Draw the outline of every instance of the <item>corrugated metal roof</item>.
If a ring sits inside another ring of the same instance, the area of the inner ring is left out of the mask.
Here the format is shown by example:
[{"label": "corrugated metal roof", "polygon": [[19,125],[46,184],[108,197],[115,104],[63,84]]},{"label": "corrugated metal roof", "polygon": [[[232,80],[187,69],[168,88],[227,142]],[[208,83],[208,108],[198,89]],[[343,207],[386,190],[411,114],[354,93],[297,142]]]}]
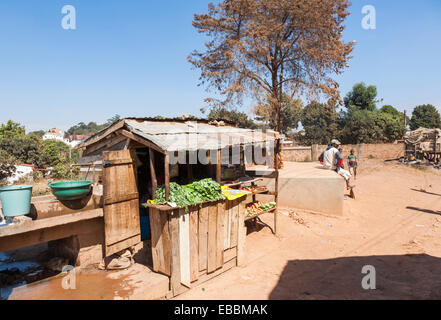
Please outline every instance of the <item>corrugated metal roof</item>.
[{"label": "corrugated metal roof", "polygon": [[228,126],[216,126],[203,122],[191,121],[185,122],[163,121],[151,121],[140,119],[126,119],[125,123],[128,130],[150,141],[165,151],[179,151],[184,150],[189,151],[193,151],[201,149],[214,150],[231,146],[255,144],[274,141],[279,137],[278,133],[271,131],[264,132],[257,130],[245,129]]}]

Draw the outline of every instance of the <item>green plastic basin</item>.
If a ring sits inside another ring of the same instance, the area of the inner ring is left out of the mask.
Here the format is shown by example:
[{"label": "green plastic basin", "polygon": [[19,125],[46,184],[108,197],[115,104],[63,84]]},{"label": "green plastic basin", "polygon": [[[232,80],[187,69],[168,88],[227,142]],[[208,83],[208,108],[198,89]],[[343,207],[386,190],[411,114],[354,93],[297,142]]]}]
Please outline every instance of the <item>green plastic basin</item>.
[{"label": "green plastic basin", "polygon": [[33,186],[27,185],[20,185],[16,186],[12,186],[4,187],[0,188],[0,198],[2,205],[2,212],[5,217],[11,217],[29,214],[30,210],[32,191]]},{"label": "green plastic basin", "polygon": [[68,181],[64,182],[58,182],[49,184],[53,194],[58,200],[78,200],[83,198],[87,196],[91,189],[92,181]]}]

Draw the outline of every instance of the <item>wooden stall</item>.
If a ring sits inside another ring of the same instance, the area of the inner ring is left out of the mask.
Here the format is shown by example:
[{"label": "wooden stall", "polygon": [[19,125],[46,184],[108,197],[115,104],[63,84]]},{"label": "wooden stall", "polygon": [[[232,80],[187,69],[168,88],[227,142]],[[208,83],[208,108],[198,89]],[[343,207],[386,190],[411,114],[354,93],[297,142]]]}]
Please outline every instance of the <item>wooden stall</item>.
[{"label": "wooden stall", "polygon": [[[275,186],[274,199],[277,204],[278,166],[278,153],[280,149],[280,137],[276,132],[257,133],[251,130],[218,123],[214,124],[202,119],[150,119],[129,118],[121,120],[83,142],[79,147],[83,149],[82,162],[85,167],[102,159],[102,172],[98,173],[88,169],[103,184],[105,235],[105,256],[110,256],[119,251],[130,247],[140,242],[140,212],[147,206],[150,223],[153,270],[170,278],[171,295],[176,296],[195,285],[244,262],[244,252],[246,235],[245,220],[245,202],[250,198],[246,196],[233,200],[223,200],[196,204],[186,208],[177,208],[170,201],[170,184],[172,180],[189,182],[197,178],[211,178],[222,185],[241,185],[246,182],[223,181],[223,172],[222,151],[238,148],[243,155],[243,147],[258,144],[272,143],[274,151],[273,157]],[[164,184],[165,204],[153,205],[148,203],[146,199],[153,199],[157,188]],[[210,160],[202,164],[201,154],[195,154],[201,151],[211,156]],[[277,227],[277,206],[274,211],[274,233]],[[177,154],[184,155],[184,163],[176,163]]]},{"label": "wooden stall", "polygon": [[243,199],[227,200],[191,206],[187,212],[183,209],[173,209],[166,206],[150,206],[150,219],[152,234],[151,238],[153,262],[153,271],[161,273],[170,277],[173,297],[194,286],[235,266],[242,264],[244,251],[246,232],[244,224],[244,210]]}]

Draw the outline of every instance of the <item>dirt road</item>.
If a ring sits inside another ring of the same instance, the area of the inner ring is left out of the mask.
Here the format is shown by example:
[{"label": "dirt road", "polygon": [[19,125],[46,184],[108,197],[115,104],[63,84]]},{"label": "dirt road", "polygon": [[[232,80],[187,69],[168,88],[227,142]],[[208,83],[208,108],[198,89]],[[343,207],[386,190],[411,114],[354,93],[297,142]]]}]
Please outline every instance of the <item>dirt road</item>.
[{"label": "dirt road", "polygon": [[[356,190],[357,200],[346,199],[343,217],[329,217],[284,209],[278,223],[280,234],[276,238],[266,227],[247,235],[247,267],[234,269],[178,297],[178,299],[393,299],[441,299],[441,173],[434,169],[424,170],[411,168],[395,163],[386,164],[377,160],[365,160],[360,166]],[[375,267],[376,277],[376,290],[363,290],[361,283],[363,278],[362,269],[366,264]],[[262,218],[271,225],[272,215]]]}]

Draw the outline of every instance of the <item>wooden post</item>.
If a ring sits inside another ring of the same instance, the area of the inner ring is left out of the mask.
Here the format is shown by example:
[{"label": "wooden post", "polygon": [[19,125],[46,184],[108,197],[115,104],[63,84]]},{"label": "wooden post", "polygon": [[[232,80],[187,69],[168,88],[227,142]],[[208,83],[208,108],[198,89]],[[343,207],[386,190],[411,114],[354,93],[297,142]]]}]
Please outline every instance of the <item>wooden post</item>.
[{"label": "wooden post", "polygon": [[218,149],[217,152],[217,160],[216,175],[216,179],[219,184],[221,184],[221,149]]},{"label": "wooden post", "polygon": [[276,140],[275,153],[275,160],[274,158],[275,166],[275,192],[274,197],[276,205],[276,209],[274,211],[274,233],[277,234],[277,225],[278,205],[278,196],[279,168],[279,162],[278,155],[280,151],[280,140],[278,139]]},{"label": "wooden post", "polygon": [[237,265],[240,266],[244,266],[245,264],[245,247],[247,228],[244,221],[245,217],[245,204],[242,200],[239,205],[238,228],[237,252]]},{"label": "wooden post", "polygon": [[169,163],[169,156],[167,152],[164,157],[164,169],[165,175],[164,173],[165,181],[165,198],[167,202],[169,201],[170,191],[170,182]]},{"label": "wooden post", "polygon": [[154,155],[155,157],[154,150],[150,148],[149,149],[149,154],[150,170],[151,174],[152,190],[152,199],[154,199],[156,193],[157,187],[157,180],[155,168],[155,162]]}]

